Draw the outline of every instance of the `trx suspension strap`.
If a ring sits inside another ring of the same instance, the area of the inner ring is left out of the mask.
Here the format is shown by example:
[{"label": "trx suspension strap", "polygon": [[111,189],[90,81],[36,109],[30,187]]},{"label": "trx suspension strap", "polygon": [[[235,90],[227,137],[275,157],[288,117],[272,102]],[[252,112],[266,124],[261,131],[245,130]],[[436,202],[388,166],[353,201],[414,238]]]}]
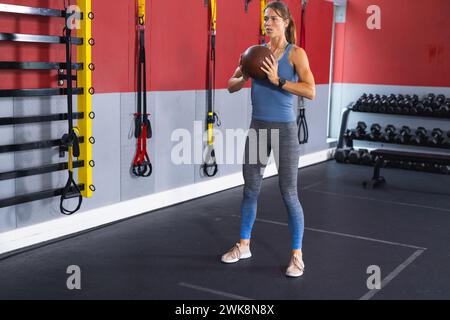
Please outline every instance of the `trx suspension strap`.
[{"label": "trx suspension strap", "polygon": [[138,0],[138,20],[137,24],[138,38],[138,54],[137,77],[137,111],[135,114],[135,136],[137,140],[137,150],[133,162],[132,171],[134,175],[142,177],[149,177],[152,172],[152,166],[147,151],[147,139],[152,138],[152,130],[147,111],[146,86],[146,70],[145,37],[145,20],[146,0]]},{"label": "trx suspension strap", "polygon": [[247,13],[248,12],[249,4],[251,1],[252,0],[244,0],[245,4],[244,6],[245,8],[245,13]]},{"label": "trx suspension strap", "polygon": [[[220,121],[217,114],[214,110],[215,99],[214,95],[215,83],[215,51],[216,29],[216,0],[209,0],[209,32],[210,36],[208,58],[208,89],[207,102],[208,106],[207,121],[207,148],[204,160],[203,168],[203,172],[206,176],[211,177],[215,176],[218,171],[218,167],[216,161],[214,146],[214,138],[213,131],[214,125],[217,121],[217,126],[220,126]],[[205,1],[206,5],[207,1]]]},{"label": "trx suspension strap", "polygon": [[[79,141],[73,125],[73,110],[72,99],[73,95],[72,80],[72,55],[71,51],[72,47],[71,29],[73,16],[68,12],[71,10],[70,5],[71,5],[70,0],[68,0],[68,9],[64,1],[65,9],[67,10],[65,31],[66,49],[66,60],[67,72],[66,76],[67,90],[67,97],[68,111],[67,115],[68,125],[68,133],[64,134],[62,138],[63,145],[68,152],[68,179],[64,188],[63,188],[60,200],[60,210],[62,214],[70,215],[76,212],[80,209],[82,202],[82,197],[81,192],[73,177],[73,157],[78,158],[80,154]],[[78,198],[78,204],[74,210],[69,210],[64,207],[64,201],[73,198]]]},{"label": "trx suspension strap", "polygon": [[265,30],[264,11],[265,8],[267,4],[267,1],[265,0],[260,0],[260,12],[261,10],[260,17],[260,44],[265,44],[265,38],[266,34]]},{"label": "trx suspension strap", "polygon": [[[298,115],[297,119],[298,131],[298,135],[299,143],[304,144],[308,142],[309,131],[308,128],[305,111],[304,98],[299,96],[298,103]],[[302,8],[301,18],[300,35],[300,47],[305,49],[306,45],[306,34],[305,21],[306,11],[308,0],[301,0],[302,4],[301,8]]]}]

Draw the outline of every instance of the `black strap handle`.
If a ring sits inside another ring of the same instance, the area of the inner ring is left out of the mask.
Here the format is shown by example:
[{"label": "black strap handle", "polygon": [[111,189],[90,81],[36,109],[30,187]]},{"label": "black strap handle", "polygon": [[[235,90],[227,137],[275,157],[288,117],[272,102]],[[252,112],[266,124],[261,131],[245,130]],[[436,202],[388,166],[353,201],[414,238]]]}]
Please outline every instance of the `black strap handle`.
[{"label": "black strap handle", "polygon": [[300,144],[304,144],[308,142],[309,134],[308,126],[306,118],[305,109],[306,108],[302,108],[299,110],[299,114],[297,119],[298,129],[298,136],[299,142]]},{"label": "black strap handle", "polygon": [[[216,175],[218,171],[218,167],[215,156],[215,150],[213,149],[212,148],[209,157],[207,154],[205,161],[205,162],[202,167],[203,171],[204,174],[208,177],[212,177]],[[211,173],[211,168],[213,168]]]},{"label": "black strap handle", "polygon": [[[75,182],[73,178],[73,172],[69,170],[69,177],[65,186],[62,191],[61,197],[60,200],[60,212],[65,215],[71,215],[79,210],[81,206],[82,202],[82,197],[81,192],[78,186]],[[67,200],[72,199],[74,198],[78,198],[78,202],[76,208],[72,210],[70,210],[64,207],[64,202]]]}]

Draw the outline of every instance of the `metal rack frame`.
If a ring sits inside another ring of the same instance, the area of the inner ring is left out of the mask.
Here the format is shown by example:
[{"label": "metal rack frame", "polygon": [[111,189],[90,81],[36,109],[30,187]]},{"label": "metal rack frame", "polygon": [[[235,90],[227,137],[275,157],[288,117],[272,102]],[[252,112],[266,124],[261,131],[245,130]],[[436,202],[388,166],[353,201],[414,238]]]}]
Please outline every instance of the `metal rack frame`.
[{"label": "metal rack frame", "polygon": [[[92,136],[92,119],[96,116],[92,111],[92,95],[96,92],[92,86],[92,72],[95,68],[92,62],[92,47],[94,43],[92,36],[91,26],[94,16],[91,10],[91,0],[77,0],[76,4],[82,12],[73,16],[80,21],[80,27],[77,31],[77,37],[70,38],[72,44],[77,46],[77,62],[71,64],[71,69],[76,71],[76,75],[72,75],[72,80],[77,82],[77,86],[73,88],[72,94],[78,95],[77,102],[77,109],[72,118],[77,120],[75,127],[79,136],[80,148],[80,155],[77,160],[73,162],[73,168],[78,168],[78,178],[77,185],[81,191],[81,195],[86,198],[91,197],[95,188],[92,183],[92,169],[95,164],[92,158],[92,144],[96,141]],[[67,80],[67,63],[61,62],[0,61],[0,70],[58,70],[57,79],[60,86]],[[0,3],[0,13],[64,18],[64,23],[68,16],[65,10],[14,5]],[[0,173],[0,181],[59,171],[68,170],[69,162],[63,162]],[[0,146],[0,153],[13,152],[58,147],[61,156],[68,151],[62,139],[54,139],[18,144]],[[63,36],[22,34],[18,33],[0,33],[0,41],[57,44],[65,44],[67,39]],[[69,94],[67,88],[40,88],[36,89],[0,89],[0,97],[35,97],[65,95]],[[23,117],[0,117],[0,126],[59,121],[68,120],[68,113],[58,113],[56,114],[42,115]],[[46,190],[4,199],[0,199],[0,208],[62,195],[64,188]]]}]

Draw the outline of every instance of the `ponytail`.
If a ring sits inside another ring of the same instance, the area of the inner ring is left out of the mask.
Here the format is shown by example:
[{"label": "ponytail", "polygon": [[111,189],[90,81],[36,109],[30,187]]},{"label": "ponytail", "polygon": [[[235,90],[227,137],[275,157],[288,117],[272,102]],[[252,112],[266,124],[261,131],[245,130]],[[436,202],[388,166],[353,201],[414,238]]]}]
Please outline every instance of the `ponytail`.
[{"label": "ponytail", "polygon": [[290,14],[289,15],[289,23],[286,29],[285,34],[287,41],[291,44],[296,44],[297,41],[296,30],[295,22]]}]

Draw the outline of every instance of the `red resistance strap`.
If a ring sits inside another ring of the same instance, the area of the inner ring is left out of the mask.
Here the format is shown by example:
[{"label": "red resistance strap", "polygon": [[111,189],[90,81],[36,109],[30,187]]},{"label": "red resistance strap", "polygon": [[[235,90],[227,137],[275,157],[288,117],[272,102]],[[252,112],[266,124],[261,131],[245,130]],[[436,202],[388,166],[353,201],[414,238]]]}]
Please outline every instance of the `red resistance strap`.
[{"label": "red resistance strap", "polygon": [[[147,177],[151,175],[152,171],[152,167],[147,151],[148,126],[148,122],[144,121],[140,125],[140,133],[137,139],[137,149],[136,154],[134,158],[132,171],[136,176]],[[135,113],[136,119],[141,119],[141,114],[139,113]]]}]

